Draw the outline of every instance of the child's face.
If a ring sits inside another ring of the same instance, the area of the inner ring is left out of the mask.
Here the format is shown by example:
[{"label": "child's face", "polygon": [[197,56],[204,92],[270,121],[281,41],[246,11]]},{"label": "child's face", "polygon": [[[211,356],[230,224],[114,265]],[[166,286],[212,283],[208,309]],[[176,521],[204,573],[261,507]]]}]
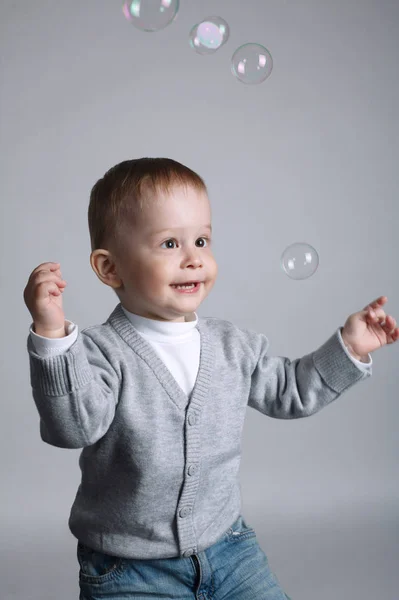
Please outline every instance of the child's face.
[{"label": "child's face", "polygon": [[[116,270],[123,283],[117,290],[123,306],[130,312],[152,319],[163,321],[184,322],[185,316],[195,311],[210,292],[216,280],[218,268],[211,249],[211,211],[208,196],[191,188],[186,189],[178,187],[167,197],[157,196],[157,201],[147,206],[137,218],[137,224],[124,236],[122,256],[115,260]],[[170,285],[192,280],[202,282],[198,291],[192,294],[181,293]]]}]

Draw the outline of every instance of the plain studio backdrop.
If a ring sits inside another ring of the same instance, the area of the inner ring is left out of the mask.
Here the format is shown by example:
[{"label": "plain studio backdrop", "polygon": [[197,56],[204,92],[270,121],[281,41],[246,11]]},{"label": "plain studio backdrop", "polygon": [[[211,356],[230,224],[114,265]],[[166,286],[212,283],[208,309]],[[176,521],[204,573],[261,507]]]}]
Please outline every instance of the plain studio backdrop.
[{"label": "plain studio backdrop", "polygon": [[[102,0],[21,2],[1,1],[0,49],[1,57],[1,347],[2,417],[0,421],[1,467],[1,530],[0,593],[2,600],[70,600],[78,597],[77,542],[66,525],[80,480],[79,450],[58,449],[40,440],[38,414],[31,392],[26,344],[31,319],[22,295],[31,271],[42,262],[58,260],[68,285],[64,295],[65,317],[83,327],[104,322],[119,301],[110,288],[102,284],[91,269],[87,211],[91,186],[113,165],[128,158],[164,156],[178,160],[199,173],[208,185],[212,210],[213,246],[220,273],[212,292],[198,310],[199,316],[215,316],[268,336],[271,354],[295,359],[316,350],[353,314],[381,295],[389,297],[384,309],[399,321],[398,251],[399,15],[398,0],[337,0],[321,3],[316,0],[184,0],[174,23],[157,33],[140,32],[123,17],[121,3]],[[295,420],[276,420],[248,408],[243,437],[241,476],[243,510],[284,589],[295,600],[398,600],[398,500],[398,343],[372,353],[373,373],[314,416]],[[248,41],[263,44],[275,59],[271,76],[261,85],[243,85],[230,72],[233,51]],[[212,56],[199,56],[188,44],[191,27],[211,15],[220,15],[231,26],[230,41]],[[317,250],[321,263],[313,276],[303,280],[290,279],[279,265],[282,252],[294,242],[306,242]]]}]

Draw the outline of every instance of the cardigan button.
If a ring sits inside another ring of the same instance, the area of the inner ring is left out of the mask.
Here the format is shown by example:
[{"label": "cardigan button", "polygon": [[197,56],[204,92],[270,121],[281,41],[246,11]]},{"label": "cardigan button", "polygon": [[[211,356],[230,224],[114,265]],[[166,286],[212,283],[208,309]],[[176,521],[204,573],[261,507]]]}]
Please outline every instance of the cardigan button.
[{"label": "cardigan button", "polygon": [[197,422],[197,417],[195,413],[193,412],[189,414],[188,421],[190,425],[195,425]]},{"label": "cardigan button", "polygon": [[183,518],[187,516],[191,513],[191,507],[185,507],[179,511],[179,516]]}]

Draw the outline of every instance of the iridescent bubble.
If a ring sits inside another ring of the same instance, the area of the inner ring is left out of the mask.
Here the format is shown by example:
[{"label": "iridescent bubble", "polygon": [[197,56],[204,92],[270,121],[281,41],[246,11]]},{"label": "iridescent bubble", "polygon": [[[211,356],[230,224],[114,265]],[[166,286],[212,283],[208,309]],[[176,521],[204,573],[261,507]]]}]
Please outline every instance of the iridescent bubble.
[{"label": "iridescent bubble", "polygon": [[273,60],[269,51],[264,47],[259,44],[253,43],[249,43],[243,45],[237,49],[233,55],[231,63],[231,69],[234,76],[243,83],[248,84],[258,84],[264,81],[270,74],[273,67]]},{"label": "iridescent bubble", "polygon": [[152,32],[160,30],[166,27],[176,18],[179,8],[179,0],[131,0],[124,2],[122,8],[123,14],[134,26],[143,31]]},{"label": "iridescent bubble", "polygon": [[189,37],[189,42],[192,48],[198,53],[203,55],[207,54],[211,54],[217,51],[222,45],[226,43],[229,37],[230,30],[226,21],[220,17],[216,16],[208,17],[200,23],[196,25],[191,29]]},{"label": "iridescent bubble", "polygon": [[296,280],[301,280],[310,277],[317,270],[319,263],[319,257],[317,252],[311,245],[304,243],[295,243],[286,248],[281,257],[281,266],[289,277]]}]

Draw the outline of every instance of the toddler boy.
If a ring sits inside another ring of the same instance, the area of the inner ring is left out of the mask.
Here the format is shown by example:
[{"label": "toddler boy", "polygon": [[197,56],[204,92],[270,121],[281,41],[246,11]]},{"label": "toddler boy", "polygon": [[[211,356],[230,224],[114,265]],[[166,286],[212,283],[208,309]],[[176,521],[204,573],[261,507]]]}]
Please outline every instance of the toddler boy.
[{"label": "toddler boy", "polygon": [[[81,480],[67,525],[77,541],[81,598],[180,598],[246,600],[287,600],[258,543],[255,532],[242,515],[239,477],[242,431],[248,406],[267,416],[279,419],[297,419],[314,415],[358,382],[371,377],[371,355],[357,355],[339,327],[317,350],[298,359],[270,356],[268,338],[216,317],[199,317],[196,311],[215,285],[218,269],[212,250],[211,210],[206,186],[201,177],[180,163],[166,158],[144,158],[122,162],[111,169],[93,186],[88,213],[91,247],[90,264],[99,279],[115,291],[120,301],[104,323],[80,330],[63,316],[62,301],[65,284],[58,263],[44,263],[33,271],[25,294],[33,319],[27,343],[33,397],[39,413],[41,440],[59,448],[80,448]],[[82,302],[96,302],[81,288]]]}]

